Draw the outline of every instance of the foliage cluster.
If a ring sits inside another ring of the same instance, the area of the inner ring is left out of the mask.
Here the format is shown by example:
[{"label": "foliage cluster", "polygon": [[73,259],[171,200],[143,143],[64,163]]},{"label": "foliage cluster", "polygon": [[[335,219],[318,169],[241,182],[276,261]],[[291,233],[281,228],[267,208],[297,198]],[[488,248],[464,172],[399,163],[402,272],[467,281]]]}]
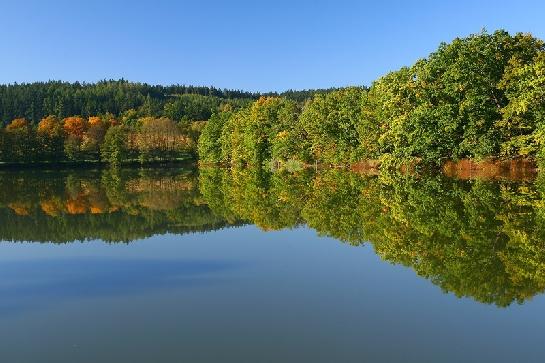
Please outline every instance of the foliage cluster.
[{"label": "foliage cluster", "polygon": [[389,73],[373,83],[370,88],[354,87],[334,90],[326,93],[317,93],[302,105],[285,98],[261,98],[240,111],[215,115],[204,130],[199,147],[201,160],[208,162],[226,162],[234,164],[258,164],[264,161],[283,162],[291,160],[340,164],[370,159],[380,159],[384,165],[396,165],[415,162],[424,165],[440,165],[446,160],[498,158],[541,158],[545,152],[545,43],[528,34],[511,35],[503,30],[491,34],[484,32],[455,40],[449,44],[441,44],[438,50],[411,66]]},{"label": "foliage cluster", "polygon": [[[207,121],[213,115],[246,107],[254,100],[258,98],[260,94],[230,90],[219,90],[212,87],[174,86],[153,86],[119,80],[89,84],[54,82],[25,84],[0,85],[0,162],[9,163],[52,162],[72,161],[77,162],[102,161],[116,163],[133,161],[170,160],[186,157],[188,153],[195,154],[197,140]],[[298,100],[304,100],[316,93],[325,93],[329,90],[307,90],[303,91],[286,91],[283,95]]]},{"label": "foliage cluster", "polygon": [[46,116],[37,125],[33,125],[25,119],[15,119],[0,131],[0,162],[16,164],[47,162],[70,162],[74,163],[95,162],[107,162],[113,164],[118,164],[137,161],[142,163],[154,161],[163,161],[185,159],[196,153],[196,141],[203,127],[202,122],[176,122],[166,117],[136,117],[129,113],[118,119],[109,114],[100,117],[94,116],[86,118],[77,116],[60,119],[55,116]]}]

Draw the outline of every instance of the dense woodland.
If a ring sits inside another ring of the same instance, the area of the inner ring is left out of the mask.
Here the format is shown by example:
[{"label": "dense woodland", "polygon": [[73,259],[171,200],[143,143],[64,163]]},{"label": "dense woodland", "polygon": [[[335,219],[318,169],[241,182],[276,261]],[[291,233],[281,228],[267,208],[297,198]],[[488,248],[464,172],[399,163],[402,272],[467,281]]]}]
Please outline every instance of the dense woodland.
[{"label": "dense woodland", "polygon": [[55,82],[0,86],[0,114],[5,125],[0,131],[0,161],[7,163],[53,162],[93,162],[104,161],[114,163],[136,161],[169,160],[185,158],[195,153],[196,140],[205,120],[223,107],[234,108],[246,106],[255,95],[238,91],[218,90],[213,88],[177,86],[165,87],[130,83],[126,81],[110,81],[94,84],[75,84]]},{"label": "dense woodland", "polygon": [[[52,162],[70,162],[75,163],[102,162],[115,163],[165,161],[184,159],[196,156],[196,145],[200,132],[208,119],[214,114],[244,108],[260,97],[259,93],[252,93],[233,90],[220,90],[212,87],[172,86],[153,86],[122,81],[107,81],[91,84],[55,82],[6,85],[0,87],[0,162],[16,164]],[[283,95],[295,100],[304,100],[315,94],[328,92],[330,90],[310,90],[306,91],[286,91]],[[279,95],[269,94],[271,98]]]},{"label": "dense woodland", "polygon": [[[55,116],[61,119],[76,115],[86,117],[109,114],[120,116],[124,113],[133,110],[137,112],[139,116],[173,116],[166,110],[184,107],[185,116],[202,120],[208,116],[203,108],[196,110],[198,103],[204,98],[192,96],[202,96],[217,99],[256,99],[258,94],[233,90],[221,90],[211,87],[201,87],[177,85],[169,86],[155,86],[138,83],[132,83],[125,80],[115,81],[111,80],[99,82],[95,84],[58,82],[54,81],[23,84],[0,85],[0,121],[6,124],[17,118],[25,118],[31,123],[36,124],[46,116]],[[179,97],[183,95],[192,95],[180,102]]]},{"label": "dense woodland", "polygon": [[390,73],[377,80],[369,87],[351,87],[317,95],[302,104],[286,98],[262,97],[248,107],[237,110],[214,114],[204,129],[199,144],[199,156],[203,162],[259,165],[271,161],[303,164],[315,161],[333,164],[344,164],[377,158],[384,166],[415,165],[441,165],[445,160],[500,158],[509,159],[520,158],[543,159],[545,152],[545,51],[544,42],[527,34],[511,35],[504,31],[498,31],[491,34],[484,32],[455,40],[449,44],[441,44],[436,52],[408,67]]},{"label": "dense woodland", "polygon": [[276,165],[304,165],[313,162],[344,165],[365,160],[378,160],[384,166],[414,165],[437,166],[448,160],[495,158],[545,160],[545,46],[543,41],[528,34],[511,35],[504,31],[483,32],[442,44],[434,53],[410,66],[387,74],[366,87],[286,92],[282,94],[262,94],[202,87],[174,86],[165,87],[119,81],[107,81],[91,84],[53,82],[0,86],[0,118],[5,126],[0,129],[0,163],[53,162],[104,162],[115,163],[175,160],[198,155],[201,162],[260,166],[272,163]]}]

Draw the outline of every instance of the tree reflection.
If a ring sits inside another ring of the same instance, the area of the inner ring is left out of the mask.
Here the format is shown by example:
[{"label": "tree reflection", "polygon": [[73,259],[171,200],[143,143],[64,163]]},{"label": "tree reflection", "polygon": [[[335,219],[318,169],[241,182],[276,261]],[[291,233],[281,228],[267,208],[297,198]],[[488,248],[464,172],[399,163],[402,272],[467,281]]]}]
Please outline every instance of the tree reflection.
[{"label": "tree reflection", "polygon": [[217,185],[223,192],[212,194],[204,193],[212,210],[234,219],[239,218],[255,224],[266,230],[288,228],[304,223],[322,235],[329,236],[354,245],[370,243],[380,257],[389,262],[408,266],[446,291],[455,293],[458,297],[471,297],[481,302],[505,306],[515,302],[521,303],[545,289],[545,221],[543,211],[543,183],[499,181],[460,181],[439,176],[421,177],[399,175],[375,177],[369,177],[339,170],[327,170],[314,175],[307,172],[296,174],[257,174],[250,170],[233,171],[215,169],[200,172],[201,191],[210,190]]},{"label": "tree reflection", "polygon": [[0,240],[52,242],[67,242],[78,240],[100,239],[111,242],[122,241],[126,242],[160,233],[182,233],[220,228],[226,225],[223,219],[212,213],[199,193],[197,175],[195,171],[164,168],[160,169],[111,169],[50,172],[38,171],[0,171],[0,181],[3,186],[0,190]]},{"label": "tree reflection", "polygon": [[381,258],[392,263],[405,265],[443,289],[460,297],[469,297],[481,302],[505,306],[515,302],[522,303],[545,289],[545,177],[534,181],[458,180],[439,175],[431,176],[390,175],[368,176],[341,170],[301,171],[293,173],[270,172],[260,169],[240,169],[202,168],[197,171],[164,168],[160,169],[114,169],[52,172],[36,171],[5,171],[0,173],[1,188],[0,193],[0,240],[66,242],[75,240],[102,239],[106,241],[129,241],[160,233],[181,233],[210,230],[245,223],[252,223],[267,231],[307,225],[318,233],[356,246],[369,243]]}]

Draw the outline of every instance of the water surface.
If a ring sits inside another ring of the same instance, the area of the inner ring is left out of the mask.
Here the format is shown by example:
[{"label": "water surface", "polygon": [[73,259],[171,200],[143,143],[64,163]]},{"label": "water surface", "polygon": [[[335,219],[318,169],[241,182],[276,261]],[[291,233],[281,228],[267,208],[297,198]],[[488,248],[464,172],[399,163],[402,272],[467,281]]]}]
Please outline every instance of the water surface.
[{"label": "water surface", "polygon": [[247,170],[161,168],[151,169],[36,171],[0,171],[0,277],[0,351],[5,362],[151,362],[189,361],[194,362],[365,362],[461,362],[539,362],[545,352],[541,334],[545,329],[545,244],[544,185],[539,177],[534,180],[457,180],[440,176],[367,176],[335,170],[289,174]]}]

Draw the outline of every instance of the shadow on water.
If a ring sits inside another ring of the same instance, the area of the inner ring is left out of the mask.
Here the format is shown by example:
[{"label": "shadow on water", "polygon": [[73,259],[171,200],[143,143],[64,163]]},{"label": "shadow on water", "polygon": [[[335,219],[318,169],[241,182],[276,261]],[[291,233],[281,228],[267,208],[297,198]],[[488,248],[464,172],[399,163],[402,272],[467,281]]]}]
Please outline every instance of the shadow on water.
[{"label": "shadow on water", "polygon": [[197,170],[164,168],[156,169],[87,170],[58,172],[6,171],[0,173],[0,180],[3,186],[0,192],[0,239],[8,241],[26,241],[63,243],[77,240],[100,239],[110,242],[126,242],[156,234],[215,230],[229,226],[251,223],[266,231],[306,225],[321,235],[332,237],[355,246],[370,244],[383,260],[408,267],[446,291],[484,303],[507,306],[515,302],[522,303],[545,290],[545,183],[543,178],[524,177],[517,180],[490,178],[451,178],[444,176],[385,175],[371,176],[340,170],[303,171],[294,173],[271,172],[250,169],[232,170],[217,168],[204,168]]}]

